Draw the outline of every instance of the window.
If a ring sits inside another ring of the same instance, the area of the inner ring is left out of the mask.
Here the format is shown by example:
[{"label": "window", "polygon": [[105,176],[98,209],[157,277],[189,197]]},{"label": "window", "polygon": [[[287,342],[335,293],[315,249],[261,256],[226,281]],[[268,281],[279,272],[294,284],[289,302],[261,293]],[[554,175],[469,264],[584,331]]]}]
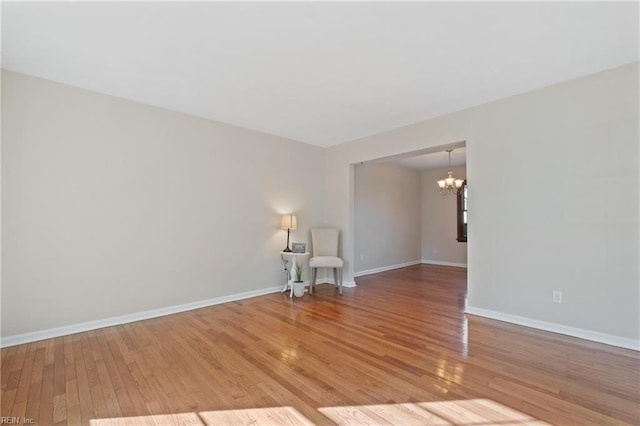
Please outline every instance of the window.
[{"label": "window", "polygon": [[467,242],[467,181],[465,180],[461,189],[457,197],[457,242]]}]

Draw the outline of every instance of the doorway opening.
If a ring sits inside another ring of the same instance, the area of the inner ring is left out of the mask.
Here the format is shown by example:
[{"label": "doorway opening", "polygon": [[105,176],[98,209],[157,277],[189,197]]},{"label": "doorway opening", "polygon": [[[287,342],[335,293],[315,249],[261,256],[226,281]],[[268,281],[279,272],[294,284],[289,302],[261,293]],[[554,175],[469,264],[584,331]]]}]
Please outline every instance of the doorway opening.
[{"label": "doorway opening", "polygon": [[[467,179],[466,141],[453,143],[353,164],[352,169],[351,237],[353,242],[354,277],[366,275],[423,263],[467,268],[467,241],[459,237],[459,217],[463,219],[465,231],[467,226],[466,202],[463,215],[459,214],[458,196],[455,192],[442,196],[437,181],[447,177],[447,172],[451,171],[456,179]],[[448,161],[447,149],[451,149],[451,168]]]}]

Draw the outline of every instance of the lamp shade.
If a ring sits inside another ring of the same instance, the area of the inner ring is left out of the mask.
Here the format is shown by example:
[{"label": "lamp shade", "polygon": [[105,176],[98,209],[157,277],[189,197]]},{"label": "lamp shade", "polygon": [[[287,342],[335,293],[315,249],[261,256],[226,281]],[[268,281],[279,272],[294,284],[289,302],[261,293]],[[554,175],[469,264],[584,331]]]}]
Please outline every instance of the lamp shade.
[{"label": "lamp shade", "polygon": [[297,219],[296,215],[286,214],[288,215],[282,215],[281,222],[281,229],[289,229],[293,230],[297,229]]}]

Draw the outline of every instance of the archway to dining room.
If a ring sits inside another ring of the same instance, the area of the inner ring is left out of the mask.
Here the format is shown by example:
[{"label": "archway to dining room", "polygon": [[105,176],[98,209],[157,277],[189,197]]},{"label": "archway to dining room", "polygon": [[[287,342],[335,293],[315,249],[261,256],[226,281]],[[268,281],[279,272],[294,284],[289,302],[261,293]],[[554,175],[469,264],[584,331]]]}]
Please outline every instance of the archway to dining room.
[{"label": "archway to dining room", "polygon": [[[452,268],[463,269],[466,278],[467,264],[467,229],[468,225],[467,204],[467,169],[466,140],[453,143],[352,164],[351,183],[351,240],[353,244],[353,274],[356,282],[361,281],[367,276],[405,268],[420,268],[427,270]],[[450,176],[448,172],[461,187],[450,189],[441,189],[438,183]]]}]

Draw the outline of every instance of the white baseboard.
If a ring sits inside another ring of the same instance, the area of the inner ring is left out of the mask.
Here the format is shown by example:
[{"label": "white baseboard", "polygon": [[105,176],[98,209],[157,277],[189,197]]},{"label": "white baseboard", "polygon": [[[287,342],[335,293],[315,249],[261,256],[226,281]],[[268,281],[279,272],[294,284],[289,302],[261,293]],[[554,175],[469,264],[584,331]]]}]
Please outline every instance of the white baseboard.
[{"label": "white baseboard", "polygon": [[357,272],[354,273],[354,277],[358,277],[371,274],[397,269],[401,268],[416,265],[424,262],[416,259],[416,261],[407,262],[405,263],[376,268]]},{"label": "white baseboard", "polygon": [[39,331],[4,337],[0,338],[0,346],[1,348],[52,338],[128,323],[192,310],[205,307],[249,298],[278,292],[282,290],[282,285],[279,286],[247,292],[189,303],[162,308],[100,320],[92,321]]},{"label": "white baseboard", "polygon": [[[335,285],[335,280],[332,278],[318,278],[316,282],[316,284],[320,284],[327,283],[334,285]],[[348,287],[356,287],[356,285],[355,281],[343,281],[343,287],[347,288]]]},{"label": "white baseboard", "polygon": [[613,335],[572,327],[509,314],[485,309],[468,306],[465,311],[468,314],[475,315],[497,320],[537,329],[561,334],[579,338],[609,345],[619,347],[640,351],[640,341]]},{"label": "white baseboard", "polygon": [[[321,284],[328,283],[334,285],[335,285],[335,280],[332,278],[318,278],[316,284]],[[343,281],[343,287],[356,287],[356,285],[355,281]],[[304,286],[309,288],[310,284],[310,280],[308,281],[304,281]]]},{"label": "white baseboard", "polygon": [[467,264],[462,263],[448,262],[432,260],[427,260],[423,259],[420,263],[427,264],[437,265],[446,266],[451,266],[456,267],[467,268]]}]

